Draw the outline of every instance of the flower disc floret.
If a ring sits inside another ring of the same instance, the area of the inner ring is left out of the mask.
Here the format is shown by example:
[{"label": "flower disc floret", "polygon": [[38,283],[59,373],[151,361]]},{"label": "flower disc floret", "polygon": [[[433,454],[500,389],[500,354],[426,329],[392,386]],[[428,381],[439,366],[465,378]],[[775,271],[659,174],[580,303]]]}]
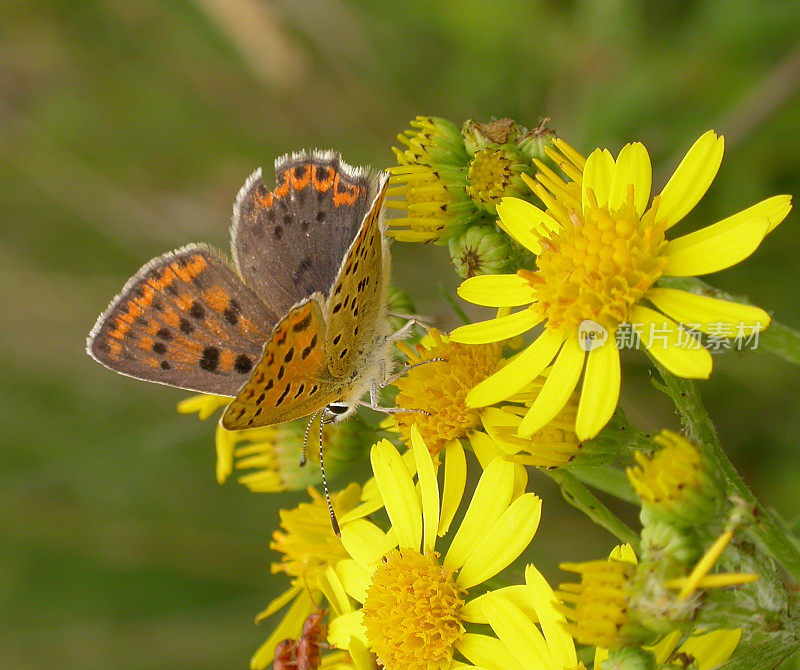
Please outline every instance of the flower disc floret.
[{"label": "flower disc floret", "polygon": [[437,553],[430,551],[423,554],[413,550],[401,549],[390,552],[374,573],[363,608],[366,633],[379,660],[389,669],[425,670],[429,668],[448,667],[451,663],[455,644],[462,636],[465,630],[458,615],[464,603],[451,571],[440,565]]}]

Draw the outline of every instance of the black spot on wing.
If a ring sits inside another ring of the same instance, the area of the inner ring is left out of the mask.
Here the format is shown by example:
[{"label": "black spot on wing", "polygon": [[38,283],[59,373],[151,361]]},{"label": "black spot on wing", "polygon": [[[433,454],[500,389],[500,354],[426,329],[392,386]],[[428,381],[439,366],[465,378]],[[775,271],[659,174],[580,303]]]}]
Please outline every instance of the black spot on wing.
[{"label": "black spot on wing", "polygon": [[203,351],[202,355],[199,361],[199,366],[200,368],[209,372],[213,372],[217,369],[219,362],[219,350],[215,347],[211,346],[207,346]]}]

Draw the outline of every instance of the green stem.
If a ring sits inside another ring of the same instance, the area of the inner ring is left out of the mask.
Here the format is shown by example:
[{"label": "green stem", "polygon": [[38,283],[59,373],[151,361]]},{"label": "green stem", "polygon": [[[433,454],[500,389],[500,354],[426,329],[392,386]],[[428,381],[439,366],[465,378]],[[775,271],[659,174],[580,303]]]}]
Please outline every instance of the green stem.
[{"label": "green stem", "polygon": [[622,542],[630,544],[638,553],[639,536],[615,515],[583,484],[572,474],[564,469],[541,470],[559,485],[564,499],[570,504],[585,514],[594,522],[604,528]]},{"label": "green stem", "polygon": [[582,482],[593,488],[604,492],[626,502],[639,506],[641,504],[632,487],[624,471],[611,465],[589,465],[578,464],[569,466],[569,472]]},{"label": "green stem", "polygon": [[672,398],[685,424],[698,447],[723,475],[731,492],[746,502],[753,511],[753,523],[749,528],[759,544],[783,566],[786,571],[796,582],[800,583],[800,549],[787,533],[785,522],[774,512],[760,503],[749,489],[720,445],[716,431],[702,403],[696,387],[692,381],[674,376],[660,365],[655,363],[665,383],[665,390]]},{"label": "green stem", "polygon": [[452,296],[446,291],[441,283],[438,288],[441,296],[450,306],[464,324],[470,324],[471,320],[460,306],[456,302]]}]

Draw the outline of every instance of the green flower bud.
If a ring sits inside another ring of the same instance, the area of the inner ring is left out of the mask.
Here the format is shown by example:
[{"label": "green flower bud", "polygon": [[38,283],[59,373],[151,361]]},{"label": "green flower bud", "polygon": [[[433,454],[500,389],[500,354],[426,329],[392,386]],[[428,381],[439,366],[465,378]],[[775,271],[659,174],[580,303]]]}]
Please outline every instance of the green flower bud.
[{"label": "green flower bud", "polygon": [[557,136],[555,132],[546,125],[549,120],[544,117],[536,127],[522,136],[517,145],[517,150],[531,162],[535,159],[542,160],[552,164],[552,162],[546,154],[546,150]]},{"label": "green flower bud", "polygon": [[468,228],[457,237],[451,239],[449,245],[451,260],[459,276],[465,278],[483,274],[495,274],[503,272],[507,265],[511,249],[511,245],[506,235],[497,231],[493,225],[473,225]]},{"label": "green flower bud", "polygon": [[702,455],[693,444],[681,436],[670,431],[664,431],[654,440],[663,447],[649,458],[641,452],[634,454],[638,465],[627,469],[628,478],[642,502],[643,510],[647,509],[648,519],[660,518],[665,522],[680,528],[706,525],[718,516],[724,498],[721,486]]},{"label": "green flower bud", "polygon": [[510,118],[493,119],[487,123],[483,124],[468,119],[463,125],[461,131],[466,148],[471,155],[487,148],[495,148],[501,145],[515,144],[527,131]]},{"label": "green flower bud", "polygon": [[693,565],[703,554],[703,542],[692,529],[677,527],[664,521],[657,512],[654,516],[650,508],[643,508],[641,514],[643,527],[641,535],[641,548],[643,560],[656,562],[664,560],[675,561],[684,565]]},{"label": "green flower bud", "polygon": [[600,670],[656,670],[657,666],[655,657],[651,652],[637,647],[625,647],[610,652],[608,658],[602,662]]},{"label": "green flower bud", "polygon": [[417,116],[410,124],[411,128],[398,135],[398,139],[405,147],[396,147],[392,148],[399,165],[442,165],[464,167],[469,159],[462,136],[457,126],[448,120],[436,117]]}]

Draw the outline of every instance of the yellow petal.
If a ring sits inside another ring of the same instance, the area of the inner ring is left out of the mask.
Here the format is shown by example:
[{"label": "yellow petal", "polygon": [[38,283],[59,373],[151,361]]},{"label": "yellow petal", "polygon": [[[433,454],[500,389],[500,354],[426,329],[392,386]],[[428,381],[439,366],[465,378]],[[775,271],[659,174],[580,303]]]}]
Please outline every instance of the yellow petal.
[{"label": "yellow petal", "polygon": [[543,317],[534,309],[524,309],[508,315],[458,327],[450,335],[451,341],[467,344],[478,344],[489,343],[507,339],[526,332],[541,322]]},{"label": "yellow petal", "polygon": [[679,629],[675,629],[666,635],[654,645],[645,647],[653,653],[659,665],[664,664],[672,653],[683,635],[683,631]]},{"label": "yellow petal", "polygon": [[712,367],[711,354],[704,348],[689,334],[668,317],[641,305],[636,305],[631,311],[631,322],[641,327],[641,341],[655,359],[677,376],[702,379],[709,377]]},{"label": "yellow petal", "polygon": [[491,670],[509,670],[508,660],[510,656],[510,651],[501,641],[494,637],[466,632],[456,643],[456,647],[461,654],[477,666]]},{"label": "yellow petal", "polygon": [[638,564],[638,559],[632,546],[628,543],[621,545],[617,545],[611,552],[609,556],[609,560],[613,560],[622,561],[634,564]]},{"label": "yellow petal", "polygon": [[775,196],[714,224],[670,241],[666,246],[663,253],[669,258],[664,272],[667,276],[695,276],[715,272],[731,266],[747,258],[756,250],[767,233],[785,218],[791,208],[791,196]]},{"label": "yellow petal", "polygon": [[556,358],[555,363],[538,396],[520,424],[518,432],[521,437],[530,437],[541,429],[561,412],[575,389],[583,367],[585,352],[576,338],[567,338]]},{"label": "yellow petal", "polygon": [[300,583],[292,585],[292,587],[271,601],[266,608],[259,613],[256,617],[256,623],[270,616],[284,607],[299,593],[306,588]]},{"label": "yellow petal", "polygon": [[500,275],[482,275],[467,279],[458,287],[457,292],[461,298],[474,304],[492,307],[506,306],[511,307],[525,305],[535,301],[536,297],[529,282],[516,274],[502,274]]},{"label": "yellow petal", "polygon": [[422,506],[423,532],[423,551],[433,550],[439,524],[439,492],[437,478],[429,450],[419,432],[418,428],[415,423],[411,428],[411,440],[417,468]]},{"label": "yellow petal", "polygon": [[419,550],[422,537],[422,517],[420,501],[411,476],[400,455],[391,443],[384,439],[374,445],[371,451],[371,461],[374,475],[381,493],[392,526],[396,533],[400,547]]},{"label": "yellow petal", "polygon": [[617,159],[611,185],[609,201],[609,209],[614,210],[619,208],[627,202],[629,185],[634,187],[634,203],[636,211],[640,217],[644,212],[649,201],[652,179],[652,169],[649,155],[643,144],[637,142],[633,144],[626,144],[621,150]]},{"label": "yellow petal", "polygon": [[352,611],[352,607],[348,596],[344,586],[333,567],[328,566],[325,571],[318,579],[320,588],[333,611],[336,615],[340,615]]},{"label": "yellow petal", "polygon": [[467,469],[464,449],[459,440],[451,440],[445,446],[444,480],[441,509],[438,532],[438,536],[443,536],[448,530],[461,502],[466,484]]},{"label": "yellow petal", "polygon": [[514,486],[512,494],[512,500],[515,500],[526,492],[528,480],[528,472],[526,468],[518,463],[514,463]]},{"label": "yellow petal", "polygon": [[371,655],[364,642],[357,637],[351,637],[350,641],[347,648],[349,654],[352,660],[356,670],[374,670],[375,665],[373,662]]},{"label": "yellow petal", "polygon": [[615,162],[610,152],[606,149],[595,149],[589,156],[584,167],[582,189],[582,201],[584,212],[588,208],[589,202],[587,194],[588,190],[593,190],[598,206],[603,207],[607,206],[611,189],[611,185],[615,170]]},{"label": "yellow petal", "polygon": [[729,332],[731,338],[737,336],[737,328],[745,329],[741,336],[747,333],[759,332],[765,329],[772,319],[767,312],[757,307],[694,294],[680,290],[665,288],[653,288],[647,294],[647,298],[660,310],[677,321],[705,333],[721,334],[718,324],[724,324],[734,326]]},{"label": "yellow petal", "polygon": [[341,540],[348,554],[366,569],[371,568],[379,559],[385,544],[385,535],[381,529],[365,519],[357,519],[342,526],[341,531]]},{"label": "yellow petal", "polygon": [[534,254],[538,255],[542,250],[541,239],[549,239],[550,233],[559,230],[560,226],[550,215],[528,202],[517,198],[508,197],[502,198],[497,207],[497,212],[504,230],[512,237]]},{"label": "yellow petal", "polygon": [[682,219],[699,201],[705,194],[715,177],[720,166],[724,150],[724,137],[718,137],[714,131],[708,131],[699,138],[689,150],[660,194],[660,204],[658,210],[658,218],[665,220],[667,229]]},{"label": "yellow petal", "polygon": [[489,579],[512,563],[530,543],[537,529],[541,515],[541,501],[534,493],[527,493],[516,499],[478,540],[477,544],[458,574],[456,581],[460,588],[468,589]]},{"label": "yellow petal", "polygon": [[[372,500],[376,498],[380,500],[382,504],[381,494],[374,476],[368,479],[362,488],[362,492],[361,499],[365,501]],[[407,469],[412,478],[416,473],[416,465],[414,459],[413,452],[410,450],[406,450],[402,456]]]},{"label": "yellow petal", "polygon": [[444,558],[444,566],[451,570],[460,568],[472,554],[478,542],[507,508],[511,500],[514,484],[514,471],[513,464],[497,458],[488,465],[481,476],[465,515]]},{"label": "yellow petal", "polygon": [[615,333],[611,332],[603,346],[589,352],[581,393],[576,421],[576,434],[581,441],[593,438],[606,424],[613,414],[618,402],[621,378],[619,352],[616,346]]},{"label": "yellow petal", "polygon": [[558,609],[558,602],[552,589],[539,571],[532,565],[528,565],[525,573],[526,583],[530,590],[538,618],[552,658],[563,668],[572,668],[577,665],[577,657],[574,643],[571,636],[565,630],[566,619]]},{"label": "yellow petal", "polygon": [[551,657],[544,638],[537,628],[516,605],[502,597],[490,592],[484,600],[484,610],[491,626],[501,641],[510,651],[516,661],[515,667],[533,670],[563,670],[563,666],[558,665]]},{"label": "yellow petal", "polygon": [[489,463],[496,458],[504,458],[505,454],[499,447],[498,442],[491,436],[481,431],[475,431],[470,436],[470,443],[472,450],[480,464],[481,468],[485,470]]},{"label": "yellow petal", "polygon": [[[530,588],[525,584],[518,584],[498,589],[493,592],[507,599],[523,611],[528,619],[533,622],[539,621],[536,612],[534,599]],[[489,624],[483,608],[483,602],[488,594],[485,593],[465,603],[459,614],[460,618],[471,623]]]},{"label": "yellow petal", "polygon": [[380,496],[376,496],[355,507],[345,514],[338,517],[340,525],[343,525],[357,519],[367,517],[383,507],[383,502]]},{"label": "yellow petal", "polygon": [[699,670],[711,670],[721,665],[729,659],[738,645],[742,632],[740,628],[735,630],[718,630],[705,634],[692,636],[681,646],[679,650],[697,659]]},{"label": "yellow petal", "polygon": [[360,603],[363,603],[366,598],[366,593],[371,583],[371,571],[353,559],[345,559],[340,561],[336,564],[335,571],[347,594],[351,596]]},{"label": "yellow petal", "polygon": [[545,329],[543,333],[530,345],[497,372],[474,387],[468,394],[466,398],[466,404],[470,407],[482,407],[493,404],[509,397],[520,390],[539,375],[550,364],[565,338],[563,331],[554,329]]},{"label": "yellow petal", "polygon": [[348,649],[351,638],[355,637],[367,646],[369,644],[366,635],[366,630],[363,623],[363,611],[359,609],[335,618],[329,624],[327,641],[339,649]]},{"label": "yellow petal", "polygon": [[250,668],[254,670],[260,670],[268,667],[273,662],[275,649],[278,643],[285,639],[298,637],[304,622],[314,608],[313,604],[309,598],[303,597],[296,599],[289,610],[266,641],[258,648],[251,658]]}]

